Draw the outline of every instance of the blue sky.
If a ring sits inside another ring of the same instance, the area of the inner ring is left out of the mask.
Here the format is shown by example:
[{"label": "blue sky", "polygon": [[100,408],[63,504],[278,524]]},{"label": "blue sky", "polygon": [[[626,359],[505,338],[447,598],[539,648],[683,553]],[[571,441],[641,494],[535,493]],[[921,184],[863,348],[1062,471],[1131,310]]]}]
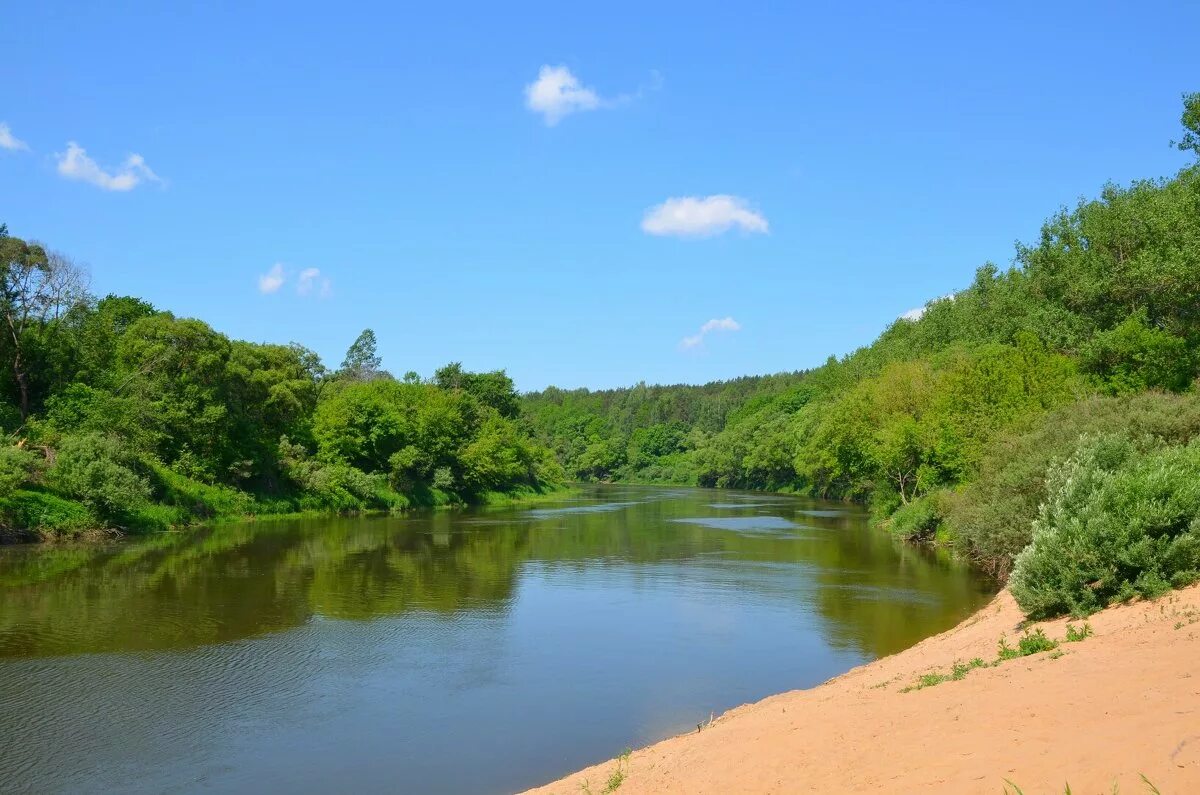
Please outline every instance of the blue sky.
[{"label": "blue sky", "polygon": [[809,367],[868,342],[900,313],[967,284],[978,264],[1011,261],[1014,239],[1032,240],[1045,216],[1108,182],[1173,174],[1186,160],[1166,144],[1177,133],[1181,91],[1200,90],[1200,5],[1183,3],[925,4],[652,4],[438,5],[96,4],[10,3],[0,33],[0,213],[12,234],[44,241],[90,267],[94,292],[133,294],[241,339],[305,343],[334,366],[363,326],[375,328],[386,367],[425,374],[453,359],[472,369],[506,368],[522,389],[700,381]]}]

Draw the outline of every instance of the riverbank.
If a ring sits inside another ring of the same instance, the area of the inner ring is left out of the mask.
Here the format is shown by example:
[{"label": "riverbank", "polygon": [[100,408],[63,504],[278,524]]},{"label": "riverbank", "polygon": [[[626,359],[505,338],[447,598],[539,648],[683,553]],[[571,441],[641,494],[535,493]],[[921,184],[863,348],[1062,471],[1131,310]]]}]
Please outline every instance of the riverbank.
[{"label": "riverbank", "polygon": [[[1068,783],[1072,792],[1151,792],[1142,775],[1163,793],[1200,791],[1200,679],[1194,662],[1200,658],[1200,586],[1191,586],[1153,601],[1109,608],[1088,618],[1089,637],[1065,643],[1070,625],[1073,638],[1083,634],[1083,622],[1060,619],[1027,625],[1007,590],[966,621],[903,652],[863,665],[812,689],[785,693],[730,711],[698,729],[576,773],[533,791],[539,795],[614,792],[621,793],[994,793],[1019,789],[1026,793],[1061,792]],[[1024,635],[1038,631],[1061,644],[1052,650],[997,662],[1000,639],[1015,649]]]},{"label": "riverbank", "polygon": [[[538,487],[524,486],[508,491],[485,491],[468,501],[450,493],[431,489],[416,495],[404,495],[406,504],[388,509],[371,508],[345,511],[330,509],[276,509],[274,505],[288,505],[287,501],[277,501],[260,510],[227,507],[233,500],[207,501],[198,498],[192,507],[200,507],[207,515],[184,517],[184,521],[161,520],[157,526],[152,521],[143,526],[110,528],[93,525],[94,518],[84,505],[47,492],[23,491],[0,501],[0,545],[37,543],[110,541],[127,536],[144,537],[163,532],[176,532],[230,523],[344,516],[365,516],[404,513],[416,510],[435,510],[532,505],[565,499],[578,492],[578,487],[563,484]],[[173,512],[182,517],[187,512],[177,505],[151,505],[153,512]],[[13,522],[12,512],[18,517],[34,515],[37,519]],[[17,511],[4,511],[14,501],[21,506]],[[205,487],[207,492],[232,491],[218,487]],[[249,495],[238,495],[253,503],[256,499]],[[35,511],[31,512],[25,503],[33,502]]]}]

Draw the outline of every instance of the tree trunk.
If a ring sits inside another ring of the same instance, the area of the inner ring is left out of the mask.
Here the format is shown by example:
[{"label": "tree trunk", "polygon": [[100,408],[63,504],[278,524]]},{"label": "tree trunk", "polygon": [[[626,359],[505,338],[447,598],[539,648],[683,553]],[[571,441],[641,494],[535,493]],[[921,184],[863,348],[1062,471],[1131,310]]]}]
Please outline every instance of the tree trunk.
[{"label": "tree trunk", "polygon": [[15,378],[18,385],[20,396],[20,402],[19,409],[22,422],[28,419],[29,411],[29,392],[27,374],[25,373],[19,347],[14,354],[13,369]]}]

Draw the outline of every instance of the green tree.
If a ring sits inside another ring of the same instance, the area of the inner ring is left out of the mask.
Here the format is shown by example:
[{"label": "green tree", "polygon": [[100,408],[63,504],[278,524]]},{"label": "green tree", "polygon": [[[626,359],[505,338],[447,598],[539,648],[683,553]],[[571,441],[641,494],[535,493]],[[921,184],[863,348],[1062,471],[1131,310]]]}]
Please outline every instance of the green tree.
[{"label": "green tree", "polygon": [[147,406],[160,442],[155,452],[166,463],[193,477],[210,482],[226,477],[236,460],[237,439],[231,430],[227,369],[232,347],[230,341],[201,321],[189,319],[177,319],[167,312],[137,320],[120,339],[116,357],[124,375],[118,394],[126,395]]},{"label": "green tree", "polygon": [[61,255],[49,253],[41,246],[8,235],[6,226],[0,225],[0,318],[3,322],[9,349],[9,362],[18,392],[18,404],[22,420],[29,416],[32,406],[29,372],[30,363],[27,354],[31,336],[39,336],[70,308],[83,299],[85,292],[82,273],[67,259]]},{"label": "green tree", "polygon": [[1180,391],[1188,387],[1194,372],[1194,363],[1186,340],[1148,325],[1144,313],[1137,313],[1111,329],[1097,333],[1083,348],[1081,355],[1083,370],[1097,377],[1103,389],[1112,394],[1124,394],[1153,388]]},{"label": "green tree", "polygon": [[382,361],[377,352],[377,342],[375,333],[372,329],[368,328],[363,330],[349,348],[339,371],[339,376],[345,379],[353,381],[369,381],[383,376]]},{"label": "green tree", "polygon": [[1185,130],[1180,140],[1171,143],[1181,151],[1191,151],[1200,156],[1200,92],[1183,94],[1183,109],[1181,117],[1181,124]]},{"label": "green tree", "polygon": [[514,384],[503,370],[480,373],[466,372],[460,363],[455,362],[438,369],[435,373],[433,381],[439,388],[452,391],[462,390],[470,394],[481,403],[494,409],[503,417],[511,419],[519,415],[520,406]]}]

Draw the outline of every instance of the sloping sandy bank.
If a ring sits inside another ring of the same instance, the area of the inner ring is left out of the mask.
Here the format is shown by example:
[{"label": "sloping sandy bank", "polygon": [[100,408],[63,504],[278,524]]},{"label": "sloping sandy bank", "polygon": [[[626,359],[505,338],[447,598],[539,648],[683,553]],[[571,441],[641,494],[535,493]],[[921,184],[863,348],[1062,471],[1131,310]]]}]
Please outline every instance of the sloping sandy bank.
[{"label": "sloping sandy bank", "polygon": [[[1066,782],[1077,795],[1112,792],[1115,782],[1122,794],[1149,792],[1141,773],[1163,793],[1200,793],[1200,588],[1191,587],[1150,602],[1111,608],[1088,619],[1094,636],[1060,646],[1061,656],[1045,652],[970,671],[963,679],[903,693],[924,672],[948,672],[955,661],[995,660],[1002,635],[1014,646],[1021,635],[1021,614],[1007,590],[961,625],[900,653],[860,667],[815,688],[782,694],[726,712],[708,727],[634,752],[628,761],[608,760],[531,793],[603,793],[618,768],[625,774],[615,791],[623,795],[639,793],[1001,793],[1007,778],[1027,793],[1062,793]],[[1068,620],[1037,623],[1051,639],[1063,640]]]}]

